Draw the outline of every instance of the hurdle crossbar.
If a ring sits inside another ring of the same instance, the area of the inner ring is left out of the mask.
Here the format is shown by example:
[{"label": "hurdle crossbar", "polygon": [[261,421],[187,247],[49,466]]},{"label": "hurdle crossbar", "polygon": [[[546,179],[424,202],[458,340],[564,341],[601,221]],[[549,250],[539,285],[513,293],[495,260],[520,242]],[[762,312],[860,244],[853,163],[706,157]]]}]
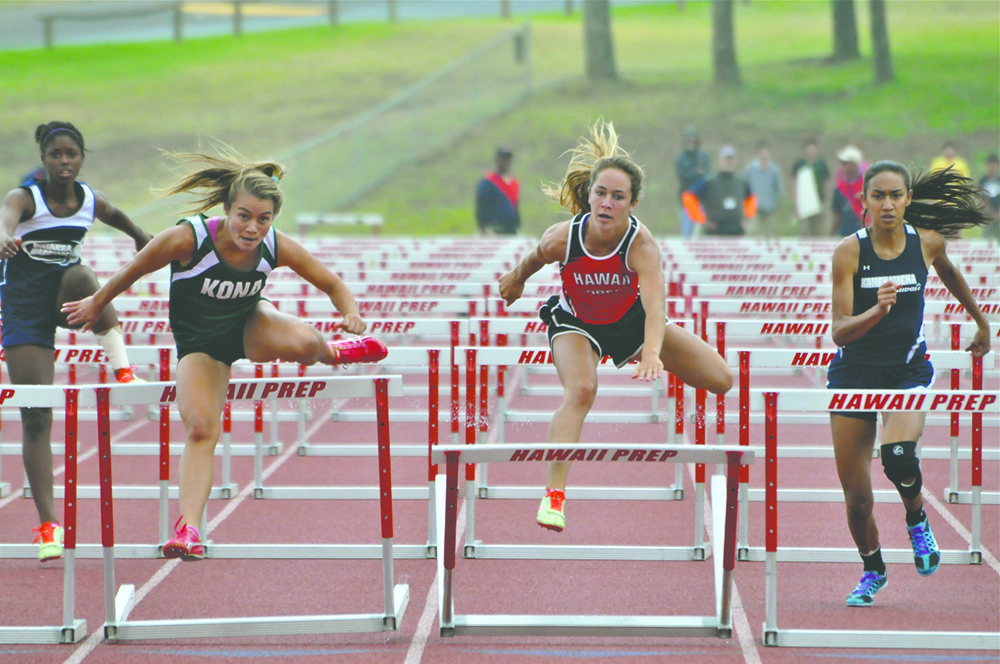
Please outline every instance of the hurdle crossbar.
[{"label": "hurdle crossbar", "polygon": [[[545,635],[730,637],[732,632],[731,617],[732,572],[735,561],[738,469],[741,461],[753,462],[753,452],[735,447],[632,446],[582,445],[566,446],[550,445],[505,445],[439,446],[432,454],[432,462],[446,464],[446,473],[437,477],[439,554],[438,561],[439,614],[441,637],[469,635]],[[460,615],[455,612],[453,577],[456,559],[459,468],[460,463],[544,461],[549,455],[562,452],[579,453],[593,460],[612,463],[638,461],[651,455],[658,457],[665,456],[679,463],[706,463],[727,464],[727,475],[713,477],[712,490],[713,516],[713,536],[723,555],[716,555],[713,562],[716,596],[716,614],[708,616],[512,615]]]},{"label": "hurdle crossbar", "polygon": [[[104,548],[105,638],[111,641],[147,639],[198,638],[393,631],[398,629],[408,602],[408,584],[394,585],[393,562],[393,528],[388,396],[401,394],[402,381],[398,375],[372,378],[359,377],[232,381],[230,387],[230,400],[325,399],[374,397],[380,417],[377,424],[380,515],[382,535],[383,593],[384,611],[380,613],[339,615],[260,617],[236,617],[201,620],[129,620],[129,614],[134,604],[135,588],[130,584],[123,585],[116,593],[114,550],[115,546],[110,439],[107,420],[100,416],[98,432],[102,495],[102,544]],[[136,386],[99,387],[92,391],[100,415],[106,415],[110,405],[120,403],[165,403],[176,399],[175,385],[167,383]]]}]

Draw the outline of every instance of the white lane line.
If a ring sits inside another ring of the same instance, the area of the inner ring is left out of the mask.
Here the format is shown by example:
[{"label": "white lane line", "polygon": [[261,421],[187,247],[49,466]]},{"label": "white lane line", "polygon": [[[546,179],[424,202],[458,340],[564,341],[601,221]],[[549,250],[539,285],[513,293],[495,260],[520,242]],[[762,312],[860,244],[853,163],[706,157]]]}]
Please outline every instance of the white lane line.
[{"label": "white lane line", "polygon": [[[971,545],[972,541],[971,533],[948,510],[945,505],[938,500],[925,486],[921,492],[924,501],[930,504],[945,520],[967,543]],[[987,564],[997,573],[1000,574],[1000,564],[995,556],[990,552],[981,544],[982,559]]]},{"label": "white lane line", "polygon": [[[149,422],[145,421],[138,421],[116,434],[113,439],[112,443],[129,435]],[[23,497],[24,486],[12,491],[10,495],[0,501],[0,509],[17,499]],[[78,465],[88,459],[96,455],[98,450],[96,444],[94,447],[79,455],[77,461]],[[53,478],[58,477],[65,472],[66,466],[64,465],[53,470]]]},{"label": "white lane line", "polygon": [[[142,599],[158,586],[181,561],[179,558],[165,562],[157,571],[135,594],[134,606],[138,606]],[[103,624],[85,640],[70,657],[63,664],[79,664],[103,641]],[[253,491],[253,483],[249,482],[244,488],[208,525],[206,535],[219,526]],[[278,469],[281,465],[295,454],[298,448],[298,442],[295,443],[262,472],[262,476],[265,480]],[[334,408],[339,408],[348,400],[344,399],[337,402],[316,421],[305,434],[304,439],[308,440],[322,425],[327,423]]]},{"label": "white lane line", "polygon": [[[746,664],[761,664],[761,660],[751,628],[749,624],[735,580],[732,580],[731,613],[732,622]],[[707,475],[705,504],[703,517],[706,539],[711,543],[712,525],[712,513],[711,502],[707,492],[710,481],[710,475]],[[688,473],[693,484],[695,477],[695,464],[687,464]],[[712,556],[723,554],[713,542]],[[690,443],[687,432],[685,430],[685,443]]]},{"label": "white lane line", "polygon": [[[425,606],[404,661],[404,664],[420,664],[434,621],[438,615],[438,579],[436,573],[425,602]],[[466,511],[466,503],[464,498],[457,518],[456,539],[456,555],[460,557],[462,548],[461,539],[464,534]],[[437,555],[443,555],[440,551]]]},{"label": "white lane line", "polygon": [[[439,580],[436,573],[425,602],[425,606],[403,664],[420,664],[434,620],[438,614],[438,586]],[[456,541],[456,556],[461,550],[460,540],[464,534],[466,515],[466,502],[463,498],[457,518]],[[514,394],[519,384],[521,377],[521,367],[517,368],[507,389],[509,394]],[[496,443],[498,428],[495,426],[490,429],[487,444],[492,444]],[[439,550],[438,555],[444,555]]]}]

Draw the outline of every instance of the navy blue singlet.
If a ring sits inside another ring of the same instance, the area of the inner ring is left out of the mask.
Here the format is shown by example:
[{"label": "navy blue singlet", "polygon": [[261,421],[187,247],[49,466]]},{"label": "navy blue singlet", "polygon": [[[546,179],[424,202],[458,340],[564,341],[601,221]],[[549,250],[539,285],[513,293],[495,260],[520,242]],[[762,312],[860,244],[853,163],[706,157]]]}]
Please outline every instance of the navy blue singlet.
[{"label": "navy blue singlet", "polygon": [[920,237],[913,227],[904,224],[906,243],[903,253],[891,260],[880,259],[875,252],[867,229],[856,231],[860,247],[858,268],[854,278],[854,301],[852,315],[856,316],[878,304],[878,288],[887,281],[893,282],[897,289],[897,301],[888,314],[863,336],[838,350],[838,356],[854,365],[890,366],[907,364],[916,356],[923,357],[927,351],[923,330],[924,293],[928,272],[921,249]]}]

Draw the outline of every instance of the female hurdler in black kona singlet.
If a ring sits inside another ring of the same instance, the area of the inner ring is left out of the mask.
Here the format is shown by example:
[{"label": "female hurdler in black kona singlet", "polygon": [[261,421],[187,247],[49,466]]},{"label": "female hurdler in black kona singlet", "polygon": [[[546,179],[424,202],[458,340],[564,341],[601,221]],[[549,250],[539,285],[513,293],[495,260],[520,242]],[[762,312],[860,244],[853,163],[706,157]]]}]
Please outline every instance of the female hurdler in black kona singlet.
[{"label": "female hurdler in black kona singlet", "polygon": [[[613,126],[599,121],[590,131],[590,141],[585,140],[575,149],[565,178],[559,189],[546,188],[546,192],[576,216],[547,229],[537,247],[499,281],[501,295],[509,305],[520,297],[526,280],[548,263],[559,262],[563,291],[544,305],[539,315],[547,325],[552,357],[565,395],[553,416],[546,439],[548,443],[579,443],[582,426],[597,393],[597,364],[608,354],[619,368],[634,359],[639,360],[632,378],[646,381],[659,379],[665,367],[687,384],[722,395],[732,387],[732,375],[724,359],[701,339],[677,326],[668,324],[664,312],[665,292],[659,248],[649,230],[630,214],[638,202],[644,173],[618,146]],[[571,462],[549,462],[546,493],[536,518],[540,526],[559,532],[565,527],[564,492]]]},{"label": "female hurdler in black kona singlet", "polygon": [[[930,265],[977,324],[977,331],[967,350],[980,357],[990,351],[990,327],[963,278],[947,256],[944,237],[963,229],[988,223],[981,210],[979,192],[971,181],[950,170],[931,173],[911,183],[910,173],[900,164],[882,160],[866,170],[862,189],[865,217],[871,217],[871,225],[843,239],[835,250],[832,263],[832,336],[839,349],[828,370],[828,387],[832,389],[932,389],[935,371],[927,359],[923,330],[924,289]],[[871,463],[877,425],[875,412],[845,411],[831,414],[832,436],[838,474],[844,491],[849,528],[864,563],[863,577],[847,598],[848,606],[871,606],[876,593],[887,584],[886,568],[882,559],[878,531],[872,513]],[[883,412],[883,443],[880,452],[884,473],[898,490],[906,510],[906,523],[918,574],[928,575],[936,571],[941,554],[923,509],[921,470],[915,449],[923,431],[925,412]]]},{"label": "female hurdler in black kona singlet", "polygon": [[231,363],[243,357],[259,363],[281,360],[305,365],[379,361],[387,355],[385,345],[370,336],[326,343],[318,331],[293,316],[281,313],[260,295],[271,269],[287,266],[329,297],[342,316],[341,330],[358,335],[367,328],[345,283],[297,242],[272,227],[284,200],[278,182],[285,169],[273,162],[249,163],[227,150],[220,156],[180,155],[187,160],[203,165],[165,193],[201,192],[195,208],[201,214],[221,205],[225,215],[211,218],[198,214],[157,235],[132,261],[121,269],[93,296],[64,306],[70,321],[90,325],[113,299],[142,276],[171,265],[170,322],[177,348],[177,403],[187,438],[180,464],[180,516],[175,526],[176,536],[163,546],[164,557],[200,560],[205,552],[198,528],[212,486],[214,450],[220,435],[220,418],[227,395]]}]

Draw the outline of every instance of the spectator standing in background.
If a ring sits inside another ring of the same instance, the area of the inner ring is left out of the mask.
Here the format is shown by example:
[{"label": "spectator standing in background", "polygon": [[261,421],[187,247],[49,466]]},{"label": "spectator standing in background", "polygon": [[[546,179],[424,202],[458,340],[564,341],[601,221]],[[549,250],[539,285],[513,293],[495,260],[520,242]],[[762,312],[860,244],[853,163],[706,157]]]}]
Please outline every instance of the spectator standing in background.
[{"label": "spectator standing in background", "polygon": [[967,178],[971,178],[971,171],[967,162],[965,159],[957,155],[954,143],[949,141],[944,144],[942,154],[934,158],[931,162],[929,170],[932,172],[952,167],[955,172]]},{"label": "spectator standing in background", "polygon": [[840,165],[832,198],[832,234],[838,237],[847,237],[862,228],[863,202],[861,196],[865,166],[861,152],[856,146],[848,145],[837,154]]},{"label": "spectator standing in background", "polygon": [[705,235],[715,235],[741,236],[745,234],[745,220],[755,218],[757,210],[757,201],[748,184],[742,179],[735,175],[736,159],[736,151],[734,147],[726,145],[720,149],[720,170],[715,176],[696,185],[692,190],[683,193],[682,200],[687,213],[696,223],[705,225]]},{"label": "spectator standing in background", "polygon": [[771,159],[770,151],[766,143],[761,142],[758,147],[758,157],[749,163],[744,173],[744,178],[757,200],[757,209],[755,229],[755,233],[771,239],[774,235],[772,216],[782,196],[783,192],[780,169]]},{"label": "spectator standing in background", "polygon": [[993,221],[987,226],[983,227],[982,236],[1000,242],[1000,159],[995,153],[988,156],[986,160],[987,174],[979,180],[979,185],[983,192],[985,212]]},{"label": "spectator standing in background", "polygon": [[710,157],[700,149],[700,138],[694,129],[690,127],[684,130],[684,145],[682,151],[675,160],[675,169],[679,187],[678,197],[681,201],[680,214],[682,235],[684,239],[696,239],[700,231],[700,224],[696,224],[689,215],[683,203],[683,194],[691,190],[709,177],[711,169]]},{"label": "spectator standing in background", "polygon": [[815,139],[808,139],[804,145],[804,156],[794,163],[792,170],[793,198],[795,202],[795,213],[800,225],[800,235],[808,237],[818,237],[823,235],[822,222],[822,209],[826,184],[830,176],[830,172],[824,159],[819,157],[818,144]]},{"label": "spectator standing in background", "polygon": [[518,232],[520,225],[518,202],[519,194],[519,181],[509,174],[513,155],[511,150],[502,147],[497,149],[495,157],[495,171],[487,173],[477,186],[476,197],[476,219],[480,233],[493,233],[503,235],[513,235]]}]

